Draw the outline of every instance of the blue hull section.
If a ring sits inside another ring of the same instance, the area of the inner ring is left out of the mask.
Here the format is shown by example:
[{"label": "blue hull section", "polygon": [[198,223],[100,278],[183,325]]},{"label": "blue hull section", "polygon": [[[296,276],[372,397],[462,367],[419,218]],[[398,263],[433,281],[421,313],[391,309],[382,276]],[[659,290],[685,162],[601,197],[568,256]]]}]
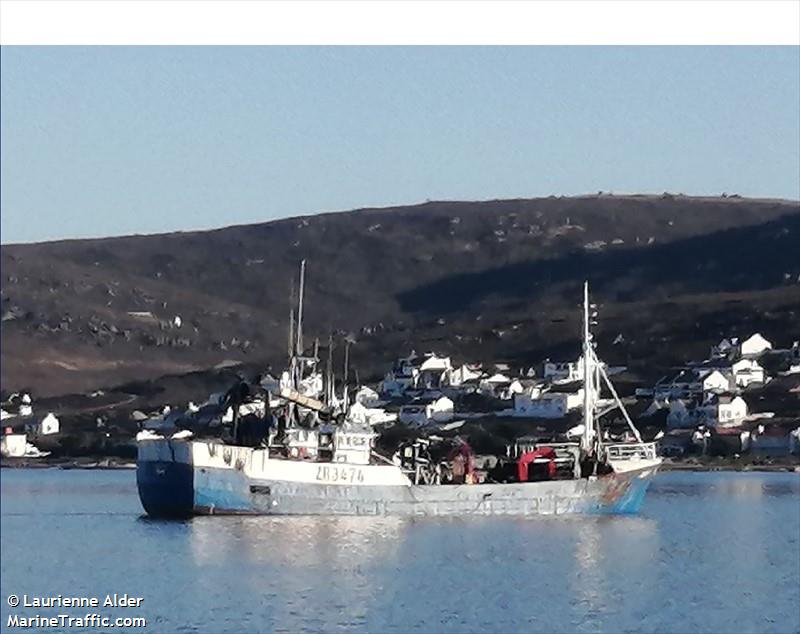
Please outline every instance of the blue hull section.
[{"label": "blue hull section", "polygon": [[194,514],[194,480],[193,467],[187,464],[174,462],[139,462],[137,466],[137,484],[141,502],[147,514],[153,517],[163,517],[176,518],[189,517]]},{"label": "blue hull section", "polygon": [[628,480],[626,487],[619,497],[612,502],[599,507],[595,511],[603,514],[635,514],[639,512],[644,501],[646,493],[652,478],[642,478],[636,477]]},{"label": "blue hull section", "polygon": [[194,505],[196,512],[212,514],[216,512],[231,514],[244,514],[255,513],[250,488],[250,481],[240,471],[228,469],[200,468],[195,470],[194,481]]},{"label": "blue hull section", "polygon": [[228,514],[250,514],[258,512],[253,507],[248,482],[240,472],[222,469],[195,468],[183,463],[163,461],[153,462],[138,462],[137,469],[137,484],[141,502],[147,514],[153,517],[184,518],[199,514],[223,513]]}]

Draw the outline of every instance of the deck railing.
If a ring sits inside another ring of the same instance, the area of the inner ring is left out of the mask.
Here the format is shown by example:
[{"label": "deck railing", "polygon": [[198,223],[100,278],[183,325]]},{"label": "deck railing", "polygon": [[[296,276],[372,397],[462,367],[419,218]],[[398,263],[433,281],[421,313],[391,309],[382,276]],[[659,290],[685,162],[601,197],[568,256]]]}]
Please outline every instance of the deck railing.
[{"label": "deck railing", "polygon": [[657,457],[656,448],[656,443],[622,443],[616,444],[605,445],[604,448],[608,460],[654,459]]}]

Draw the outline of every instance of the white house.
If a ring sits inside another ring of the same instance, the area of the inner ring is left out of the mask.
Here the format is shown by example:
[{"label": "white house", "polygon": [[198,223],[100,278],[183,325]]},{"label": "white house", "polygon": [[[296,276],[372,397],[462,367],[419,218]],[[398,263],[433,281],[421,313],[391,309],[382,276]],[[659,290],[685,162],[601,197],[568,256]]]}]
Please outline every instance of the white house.
[{"label": "white house", "polygon": [[454,402],[449,398],[443,395],[442,397],[431,403],[426,408],[426,415],[429,421],[440,423],[441,422],[448,422],[452,420],[454,415]]},{"label": "white house", "polygon": [[383,408],[372,408],[366,406],[360,402],[356,402],[350,408],[348,412],[348,420],[369,425],[384,424],[394,422],[398,418],[397,414],[387,413]]},{"label": "white house", "polygon": [[26,426],[26,430],[37,435],[47,435],[60,433],[60,420],[50,411],[42,420],[37,423],[31,423]]},{"label": "white house", "polygon": [[497,373],[487,378],[483,379],[482,378],[479,384],[479,391],[485,394],[494,395],[498,394],[498,392],[512,383],[512,379],[500,373]]},{"label": "white house", "polygon": [[442,423],[451,421],[454,416],[454,404],[452,400],[444,396],[435,401],[428,403],[413,403],[401,406],[398,416],[398,420],[402,423],[414,426],[423,426],[433,423]]},{"label": "white house", "polygon": [[698,378],[702,392],[723,392],[731,389],[731,378],[719,370],[703,370],[698,373]]},{"label": "white house", "polygon": [[452,365],[449,357],[440,357],[432,353],[427,355],[415,374],[414,386],[428,389],[440,387],[449,383],[450,374],[452,370]]},{"label": "white house", "polygon": [[740,396],[722,395],[715,394],[710,396],[697,408],[706,424],[710,426],[735,426],[740,424],[748,414],[748,409],[747,404]]},{"label": "white house", "polygon": [[582,406],[583,400],[583,388],[579,389],[577,393],[542,392],[539,387],[535,387],[523,393],[514,395],[514,416],[546,418],[562,418],[569,412]]},{"label": "white house", "polygon": [[742,387],[746,387],[751,384],[765,384],[765,373],[763,368],[755,359],[743,358],[731,365],[731,370],[734,380],[736,386]]},{"label": "white house", "polygon": [[732,379],[719,369],[707,368],[700,369],[684,369],[676,376],[669,378],[665,377],[658,382],[654,389],[654,399],[663,400],[698,397],[705,392],[723,392],[731,390]]},{"label": "white house", "polygon": [[482,372],[478,369],[474,369],[465,364],[454,370],[450,374],[449,386],[457,387],[468,381],[481,378]]},{"label": "white house", "polygon": [[759,333],[756,333],[742,342],[739,348],[739,354],[743,357],[755,357],[759,356],[768,350],[772,350],[772,343],[767,340]]},{"label": "white house", "polygon": [[442,372],[452,370],[452,364],[449,357],[439,357],[434,353],[427,354],[425,359],[419,367],[420,372],[429,371],[438,371]]},{"label": "white house", "polygon": [[514,379],[501,393],[501,398],[504,400],[509,400],[513,399],[515,394],[520,394],[524,392],[525,388],[522,382],[518,379]]},{"label": "white house", "polygon": [[0,437],[0,455],[4,457],[22,457],[25,455],[27,446],[27,439],[26,434],[5,434]]}]

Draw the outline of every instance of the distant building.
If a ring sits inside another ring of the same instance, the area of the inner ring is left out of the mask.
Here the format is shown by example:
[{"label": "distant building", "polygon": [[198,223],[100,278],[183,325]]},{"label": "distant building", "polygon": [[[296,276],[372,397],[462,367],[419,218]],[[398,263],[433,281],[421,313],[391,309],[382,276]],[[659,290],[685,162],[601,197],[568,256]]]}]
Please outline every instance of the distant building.
[{"label": "distant building", "polygon": [[514,395],[524,393],[525,389],[523,382],[518,379],[514,379],[501,393],[501,398],[504,400],[512,400],[514,397]]},{"label": "distant building", "polygon": [[454,370],[450,374],[450,380],[449,382],[450,386],[457,387],[467,382],[477,380],[483,375],[479,368],[471,367],[465,364]]},{"label": "distant building", "polygon": [[711,348],[711,359],[724,359],[734,357],[738,352],[739,341],[738,338],[727,338]]},{"label": "distant building", "polygon": [[767,351],[772,349],[772,343],[767,340],[759,333],[756,333],[742,342],[739,348],[739,355],[743,357],[758,357]]},{"label": "distant building", "polygon": [[19,416],[24,417],[29,417],[33,415],[33,409],[29,399],[26,403],[24,399],[19,406],[18,411]]},{"label": "distant building", "polygon": [[400,409],[398,417],[399,422],[412,426],[424,426],[433,423],[443,423],[451,421],[454,416],[454,404],[452,400],[443,396],[430,403],[418,402],[403,405]]},{"label": "distant building", "polygon": [[562,418],[569,412],[581,407],[583,403],[583,388],[579,389],[576,393],[544,392],[538,387],[534,387],[513,396],[514,406],[513,412],[515,416],[526,417],[549,418],[549,419]]},{"label": "distant building", "polygon": [[444,422],[448,422],[452,420],[454,416],[454,403],[450,398],[443,396],[432,403],[430,403],[426,408],[426,415],[429,421],[440,423]]},{"label": "distant building", "polygon": [[557,362],[545,361],[543,369],[543,377],[553,382],[566,383],[580,381],[582,378],[582,359],[575,362]]},{"label": "distant building", "polygon": [[511,378],[501,373],[497,373],[491,376],[480,380],[478,389],[481,393],[492,396],[499,396],[501,392],[507,388],[512,382]]},{"label": "distant building", "polygon": [[348,412],[348,416],[349,420],[369,425],[386,424],[396,421],[398,417],[397,414],[389,413],[381,408],[371,408],[366,406],[359,402],[355,402],[350,408]]},{"label": "distant building", "polygon": [[25,455],[27,446],[27,436],[23,433],[12,433],[8,434],[5,434],[0,437],[0,455],[3,457],[22,457]]},{"label": "distant building", "polygon": [[747,358],[743,358],[731,365],[731,370],[734,380],[736,386],[744,388],[752,384],[764,384],[766,379],[763,367],[754,359]]},{"label": "distant building", "polygon": [[717,368],[689,368],[680,371],[677,375],[662,378],[654,387],[654,398],[658,400],[684,399],[699,398],[706,392],[728,392],[732,387],[732,377]]},{"label": "distant building", "polygon": [[387,373],[380,387],[381,393],[393,396],[398,396],[403,394],[406,390],[415,386],[416,380],[421,362],[417,354],[413,350],[409,356],[398,359],[391,370]]},{"label": "distant building", "polygon": [[718,344],[712,348],[711,355],[712,359],[726,358],[731,360],[746,357],[754,358],[773,348],[772,344],[759,333],[756,333],[742,342],[737,338],[724,339]]},{"label": "distant building", "polygon": [[732,426],[739,425],[748,416],[748,409],[747,404],[742,397],[738,396],[712,394],[697,408],[701,416],[704,423],[712,427],[719,426]]},{"label": "distant building", "polygon": [[60,420],[52,413],[48,413],[40,422],[33,422],[26,424],[26,430],[30,433],[37,435],[47,435],[60,433]]}]

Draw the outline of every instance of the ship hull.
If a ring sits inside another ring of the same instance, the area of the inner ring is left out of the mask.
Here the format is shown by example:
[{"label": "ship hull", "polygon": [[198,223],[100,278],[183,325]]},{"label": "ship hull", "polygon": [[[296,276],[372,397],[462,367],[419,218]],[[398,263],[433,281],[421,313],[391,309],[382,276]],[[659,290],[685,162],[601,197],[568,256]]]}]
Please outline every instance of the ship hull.
[{"label": "ship hull", "polygon": [[268,457],[266,451],[240,447],[229,447],[214,442],[159,440],[140,442],[137,478],[140,497],[146,512],[154,517],[183,517],[208,514],[298,515],[395,515],[408,516],[497,515],[625,514],[638,512],[658,465],[650,462],[599,478],[503,484],[457,485],[412,485],[397,467],[372,465],[365,466],[280,460]]}]

